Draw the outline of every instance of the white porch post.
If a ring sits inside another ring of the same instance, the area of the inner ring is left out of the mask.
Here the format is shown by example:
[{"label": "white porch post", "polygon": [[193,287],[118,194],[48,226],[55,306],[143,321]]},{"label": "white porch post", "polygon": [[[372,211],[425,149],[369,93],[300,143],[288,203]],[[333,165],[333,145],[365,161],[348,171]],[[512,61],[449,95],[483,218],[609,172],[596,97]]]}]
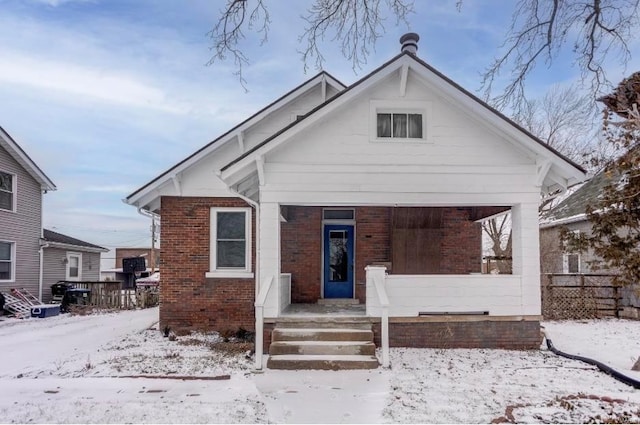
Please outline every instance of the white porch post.
[{"label": "white porch post", "polygon": [[[257,369],[262,369],[264,317],[277,317],[279,312],[280,251],[280,209],[278,203],[261,203],[257,238],[260,240],[260,246],[258,263],[260,280],[260,287],[256,294],[257,301],[261,294],[265,296],[261,305],[256,304],[255,314],[256,322],[255,364]],[[267,283],[271,289],[267,293],[263,294]]]},{"label": "white porch post", "polygon": [[534,203],[524,203],[515,205],[512,209],[512,241],[513,275],[521,275],[522,289],[522,315],[541,315],[540,264],[539,235],[538,205]]}]

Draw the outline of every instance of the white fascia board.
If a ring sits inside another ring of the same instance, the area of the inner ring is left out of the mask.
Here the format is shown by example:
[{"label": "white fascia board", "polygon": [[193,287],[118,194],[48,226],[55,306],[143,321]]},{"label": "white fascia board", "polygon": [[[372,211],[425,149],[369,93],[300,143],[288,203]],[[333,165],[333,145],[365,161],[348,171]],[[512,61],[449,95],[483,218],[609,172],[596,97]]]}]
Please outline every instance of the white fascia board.
[{"label": "white fascia board", "polygon": [[41,190],[53,191],[58,189],[54,184],[35,163],[22,149],[12,137],[0,126],[0,143],[5,149],[41,186]]},{"label": "white fascia board", "polygon": [[123,200],[126,204],[140,206],[139,200],[146,195],[154,190],[159,188],[165,183],[181,173],[231,141],[243,136],[243,133],[272,113],[301,96],[317,85],[322,84],[323,81],[333,86],[336,90],[341,91],[345,89],[344,85],[324,72],[319,74],[313,79],[308,81],[289,94],[258,113],[236,128],[231,130],[224,136],[211,142],[209,146],[203,149],[187,159],[166,171],[141,189]]},{"label": "white fascia board", "polygon": [[327,105],[308,116],[300,122],[294,125],[237,162],[221,172],[221,178],[226,181],[240,170],[255,162],[258,157],[265,157],[266,154],[291,139],[291,137],[318,122],[331,112],[340,107],[388,76],[398,70],[407,60],[407,56],[402,56],[392,63],[388,64],[386,68],[379,70],[376,74],[371,76],[360,84]]},{"label": "white fascia board", "polygon": [[[533,154],[532,159],[538,161],[542,158],[549,159],[561,175],[571,183],[584,180],[586,175],[559,156],[533,139],[527,134],[482,104],[471,98],[467,94],[440,77],[427,68],[416,62],[409,66],[424,82],[438,91],[455,106],[478,118],[481,123],[489,124],[488,128],[498,130],[504,138],[518,148],[523,149]],[[514,140],[518,145],[513,144]]]}]

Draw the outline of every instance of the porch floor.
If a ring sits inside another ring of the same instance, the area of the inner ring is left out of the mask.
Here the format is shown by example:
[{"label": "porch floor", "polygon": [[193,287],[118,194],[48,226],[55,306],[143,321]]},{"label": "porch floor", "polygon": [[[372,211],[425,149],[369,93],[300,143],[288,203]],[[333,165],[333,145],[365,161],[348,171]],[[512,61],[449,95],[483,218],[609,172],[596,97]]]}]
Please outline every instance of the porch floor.
[{"label": "porch floor", "polygon": [[280,314],[284,317],[313,317],[322,316],[345,317],[357,317],[366,315],[366,305],[362,304],[350,305],[333,305],[311,304],[291,304]]}]

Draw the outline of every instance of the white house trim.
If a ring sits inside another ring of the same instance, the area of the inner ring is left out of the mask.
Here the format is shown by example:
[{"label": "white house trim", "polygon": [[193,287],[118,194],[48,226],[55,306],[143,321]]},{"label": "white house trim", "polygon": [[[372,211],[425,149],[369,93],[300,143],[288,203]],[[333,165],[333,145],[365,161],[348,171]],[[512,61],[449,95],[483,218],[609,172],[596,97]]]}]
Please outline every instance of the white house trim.
[{"label": "white house trim", "polygon": [[456,107],[461,108],[490,130],[497,131],[510,143],[525,152],[535,160],[539,158],[551,161],[550,172],[558,169],[558,174],[566,176],[564,182],[554,179],[548,183],[570,184],[584,180],[584,173],[574,164],[554,151],[503,115],[496,111],[428,65],[409,54],[403,53],[354,84],[343,93],[317,108],[303,119],[290,125],[241,157],[221,168],[221,178],[231,184],[235,180],[234,175],[255,161],[255,157],[261,156],[292,139],[292,136],[314,125],[327,115],[405,66],[409,69],[428,86],[436,90],[446,98],[450,99]]},{"label": "white house trim", "polygon": [[51,191],[56,190],[56,186],[22,149],[4,129],[0,126],[0,146],[4,147],[11,156],[36,180],[40,185],[42,190]]},{"label": "white house trim", "polygon": [[[154,194],[159,197],[158,191],[172,176],[184,171],[231,141],[235,139],[241,149],[244,150],[244,141],[240,141],[242,133],[264,119],[270,114],[299,97],[312,88],[323,83],[328,84],[338,92],[344,90],[346,86],[327,73],[322,71],[293,90],[258,112],[243,122],[214,140],[204,147],[163,173],[155,179],[131,194],[124,200],[127,204],[144,207],[146,206],[144,200],[150,194]],[[148,202],[153,202],[153,197],[147,201]]]}]

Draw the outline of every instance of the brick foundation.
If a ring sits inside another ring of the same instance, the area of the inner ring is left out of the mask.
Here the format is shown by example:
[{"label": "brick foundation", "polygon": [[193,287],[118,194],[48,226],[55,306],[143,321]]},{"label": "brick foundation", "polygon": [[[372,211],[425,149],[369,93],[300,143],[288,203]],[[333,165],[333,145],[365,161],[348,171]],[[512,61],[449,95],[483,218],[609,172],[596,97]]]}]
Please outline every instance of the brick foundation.
[{"label": "brick foundation", "polygon": [[[523,350],[528,349],[538,349],[542,341],[539,321],[502,321],[482,320],[480,321],[469,321],[437,322],[433,321],[419,322],[413,321],[389,323],[389,347],[438,348],[478,348]],[[380,347],[380,323],[374,324],[375,344]]]}]

